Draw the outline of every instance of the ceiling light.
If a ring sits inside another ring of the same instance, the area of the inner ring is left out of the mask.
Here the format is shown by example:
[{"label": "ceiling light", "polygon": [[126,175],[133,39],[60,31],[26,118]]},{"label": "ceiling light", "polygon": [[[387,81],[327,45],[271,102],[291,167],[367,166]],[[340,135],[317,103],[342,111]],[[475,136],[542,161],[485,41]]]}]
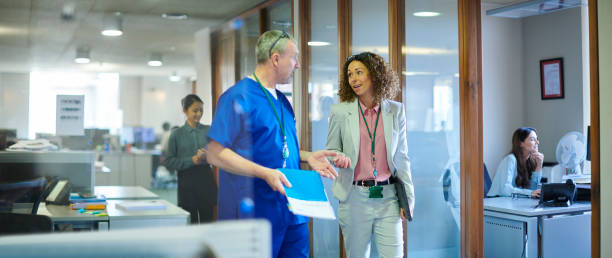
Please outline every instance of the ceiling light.
[{"label": "ceiling light", "polygon": [[173,20],[184,20],[188,18],[187,14],[183,13],[164,13],[160,16],[162,16],[162,18]]},{"label": "ceiling light", "polygon": [[74,61],[76,63],[81,64],[85,64],[90,62],[90,52],[88,47],[78,47],[76,51],[76,55]]},{"label": "ceiling light", "polygon": [[152,53],[148,62],[148,65],[156,67],[164,65],[163,64],[162,59],[162,55],[159,53]]},{"label": "ceiling light", "polygon": [[181,81],[182,77],[178,75],[178,74],[175,70],[169,77],[169,81],[173,82],[177,82]]},{"label": "ceiling light", "polygon": [[327,46],[331,44],[330,42],[316,41],[309,41],[307,44],[310,46]]},{"label": "ceiling light", "polygon": [[439,16],[440,14],[439,12],[425,11],[421,11],[419,12],[414,12],[413,15],[419,17],[432,17]]},{"label": "ceiling light", "polygon": [[105,15],[103,19],[103,25],[102,29],[101,34],[105,36],[120,36],[123,34],[122,27],[122,18],[120,12],[116,12],[114,13],[109,15]]}]

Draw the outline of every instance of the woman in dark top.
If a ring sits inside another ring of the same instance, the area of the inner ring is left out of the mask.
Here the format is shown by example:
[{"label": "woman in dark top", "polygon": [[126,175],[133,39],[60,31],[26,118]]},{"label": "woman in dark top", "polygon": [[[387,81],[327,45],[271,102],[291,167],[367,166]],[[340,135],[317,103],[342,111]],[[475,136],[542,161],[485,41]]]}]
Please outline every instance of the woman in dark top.
[{"label": "woman in dark top", "polygon": [[217,186],[211,170],[210,166],[206,161],[206,152],[202,149],[208,144],[206,135],[211,127],[200,124],[200,120],[203,113],[203,102],[197,95],[191,94],[184,97],[181,102],[186,119],[185,125],[172,131],[169,140],[164,164],[170,170],[178,170],[178,205],[190,213],[191,223],[211,222],[213,218],[213,209],[216,204],[217,198]]}]

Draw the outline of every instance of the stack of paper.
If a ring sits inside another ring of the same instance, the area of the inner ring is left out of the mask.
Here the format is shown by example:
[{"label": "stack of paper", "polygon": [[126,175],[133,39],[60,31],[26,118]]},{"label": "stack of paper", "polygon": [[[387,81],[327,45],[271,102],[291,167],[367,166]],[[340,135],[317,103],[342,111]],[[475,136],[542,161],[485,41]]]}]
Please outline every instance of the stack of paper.
[{"label": "stack of paper", "polygon": [[70,205],[71,209],[75,209],[98,210],[102,210],[106,208],[106,200],[105,196],[102,195],[98,196],[86,197],[82,197],[77,194],[71,194],[69,198],[71,204]]},{"label": "stack of paper", "polygon": [[285,187],[286,196],[289,203],[291,211],[295,214],[325,219],[334,219],[336,218],[332,207],[328,200],[319,174],[313,171],[290,169],[277,169],[282,172],[283,172],[293,187],[289,188]]},{"label": "stack of paper", "polygon": [[118,209],[121,209],[127,211],[148,210],[164,210],[166,209],[166,205],[162,202],[155,200],[148,200],[146,201],[126,201],[120,202],[115,205]]}]

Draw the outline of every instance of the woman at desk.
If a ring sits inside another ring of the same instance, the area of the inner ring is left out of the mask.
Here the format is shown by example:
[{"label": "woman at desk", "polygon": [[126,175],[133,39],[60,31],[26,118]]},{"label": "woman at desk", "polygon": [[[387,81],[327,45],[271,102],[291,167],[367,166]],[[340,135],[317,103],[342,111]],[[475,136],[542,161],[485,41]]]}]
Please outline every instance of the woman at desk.
[{"label": "woman at desk", "polygon": [[207,143],[206,135],[211,127],[200,124],[200,120],[203,114],[203,102],[197,95],[191,94],[183,98],[181,102],[186,119],[185,125],[173,130],[169,138],[167,151],[165,158],[165,165],[169,170],[178,170],[178,206],[179,206],[190,213],[191,223],[211,222],[213,218],[213,209],[216,204],[217,198],[217,186],[211,170],[210,166],[206,161],[206,154],[203,149]]},{"label": "woman at desk", "polygon": [[414,194],[407,148],[404,106],[400,103],[392,101],[399,91],[399,83],[396,75],[381,56],[368,52],[350,56],[345,63],[339,89],[340,103],[332,106],[326,148],[343,154],[334,160],[335,165],[341,168],[332,188],[335,197],[339,200],[338,219],[343,233],[348,257],[370,257],[371,242],[375,241],[380,257],[403,257],[403,240],[402,221],[410,211],[400,209],[394,184],[404,184],[411,209],[414,205]]},{"label": "woman at desk", "polygon": [[487,195],[488,197],[507,196],[511,196],[517,194],[536,198],[540,196],[540,191],[539,187],[544,155],[538,151],[538,147],[539,143],[535,129],[528,127],[520,127],[513,133],[512,142],[512,151],[501,162],[497,169],[490,189]]}]

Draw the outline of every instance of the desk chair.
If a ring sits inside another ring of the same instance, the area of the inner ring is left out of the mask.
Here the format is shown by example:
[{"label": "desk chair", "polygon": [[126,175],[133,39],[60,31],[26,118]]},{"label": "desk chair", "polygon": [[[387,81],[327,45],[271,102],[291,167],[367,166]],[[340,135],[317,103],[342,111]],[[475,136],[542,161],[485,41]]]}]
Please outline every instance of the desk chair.
[{"label": "desk chair", "polygon": [[[5,183],[0,184],[0,235],[11,234],[46,232],[52,232],[52,223],[49,217],[41,215],[36,215],[40,203],[44,196],[44,191],[47,180],[43,177],[26,181]],[[13,213],[13,203],[25,203],[33,203],[29,214],[17,213]]]}]

